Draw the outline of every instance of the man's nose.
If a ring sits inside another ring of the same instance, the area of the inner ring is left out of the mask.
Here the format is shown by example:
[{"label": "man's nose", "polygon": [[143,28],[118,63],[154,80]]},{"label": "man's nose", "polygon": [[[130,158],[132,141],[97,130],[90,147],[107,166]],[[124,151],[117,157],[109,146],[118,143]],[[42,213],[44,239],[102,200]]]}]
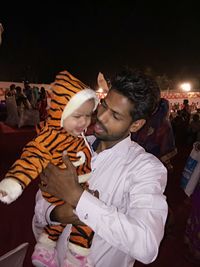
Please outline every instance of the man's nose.
[{"label": "man's nose", "polygon": [[110,116],[110,114],[109,110],[104,110],[103,112],[99,114],[98,119],[100,121],[103,123],[106,123],[108,120]]}]

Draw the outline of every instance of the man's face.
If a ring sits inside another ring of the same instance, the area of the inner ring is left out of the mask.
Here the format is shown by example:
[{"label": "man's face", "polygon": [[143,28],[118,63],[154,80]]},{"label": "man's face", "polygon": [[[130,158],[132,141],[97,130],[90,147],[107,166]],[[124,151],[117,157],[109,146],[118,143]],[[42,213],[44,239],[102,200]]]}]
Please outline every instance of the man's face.
[{"label": "man's face", "polygon": [[97,115],[97,121],[94,127],[95,136],[100,139],[104,141],[110,141],[116,143],[122,140],[128,136],[132,123],[132,118],[129,112],[133,109],[133,104],[129,101],[127,97],[120,95],[117,91],[111,90],[108,94],[105,99],[103,99],[101,104],[99,105]]}]

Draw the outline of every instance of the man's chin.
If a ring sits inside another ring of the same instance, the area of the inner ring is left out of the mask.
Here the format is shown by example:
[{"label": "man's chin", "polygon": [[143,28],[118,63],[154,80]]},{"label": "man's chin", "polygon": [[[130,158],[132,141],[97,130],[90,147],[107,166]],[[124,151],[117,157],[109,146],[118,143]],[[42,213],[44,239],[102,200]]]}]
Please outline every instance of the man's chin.
[{"label": "man's chin", "polygon": [[95,137],[99,138],[100,134],[99,136],[99,133],[96,133],[95,130],[93,133]]},{"label": "man's chin", "polygon": [[103,141],[109,141],[109,137],[106,135],[102,133],[98,133],[94,132],[94,136],[99,139]]},{"label": "man's chin", "polygon": [[103,135],[100,133],[94,131],[94,136],[99,139],[102,139],[104,135]]}]

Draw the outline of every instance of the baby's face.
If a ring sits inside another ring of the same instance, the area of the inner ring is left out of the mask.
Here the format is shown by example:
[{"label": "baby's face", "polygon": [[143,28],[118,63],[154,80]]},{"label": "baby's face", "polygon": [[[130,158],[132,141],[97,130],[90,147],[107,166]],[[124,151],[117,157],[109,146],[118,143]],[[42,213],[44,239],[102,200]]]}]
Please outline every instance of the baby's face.
[{"label": "baby's face", "polygon": [[90,125],[91,121],[91,117],[95,106],[95,102],[94,99],[90,99],[85,102],[69,116],[63,120],[63,127],[67,132],[76,137],[77,136],[78,136]]}]

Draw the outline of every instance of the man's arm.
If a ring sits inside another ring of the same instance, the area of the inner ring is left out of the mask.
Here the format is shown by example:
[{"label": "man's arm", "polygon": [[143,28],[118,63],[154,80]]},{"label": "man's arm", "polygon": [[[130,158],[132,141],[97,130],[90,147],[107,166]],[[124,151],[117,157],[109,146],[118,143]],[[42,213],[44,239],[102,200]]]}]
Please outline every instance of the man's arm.
[{"label": "man's arm", "polygon": [[[77,180],[76,174],[71,170],[60,171],[52,166],[47,178],[45,180],[47,185],[46,189],[51,193],[56,195],[70,202],[76,210],[79,219],[92,228],[100,237],[113,246],[121,250],[132,257],[142,262],[147,264],[153,261],[157,256],[159,246],[164,234],[164,228],[168,210],[166,200],[163,192],[166,182],[166,170],[160,162],[152,165],[151,162],[138,161],[137,171],[134,165],[134,170],[136,173],[137,181],[129,191],[129,197],[127,200],[127,210],[122,212],[117,207],[108,205],[102,201],[96,198],[91,194],[86,191],[83,191],[79,184],[75,181],[71,181],[71,179]],[[68,187],[71,183],[72,188]],[[75,194],[71,191],[76,190]],[[57,186],[57,183],[62,184]]]},{"label": "man's arm", "polygon": [[168,211],[166,200],[162,193],[162,189],[157,181],[153,186],[157,192],[153,193],[146,193],[149,191],[148,187],[153,185],[145,181],[136,188],[131,188],[129,198],[127,205],[127,210],[122,211],[118,208],[112,205],[108,205],[104,202],[98,199],[95,199],[92,195],[85,191],[82,195],[77,205],[76,210],[79,219],[92,228],[94,232],[109,244],[125,253],[135,259],[146,264],[148,264],[155,260],[158,254],[160,243],[164,235],[165,224]]},{"label": "man's arm", "polygon": [[83,224],[78,218],[74,211],[73,207],[67,203],[65,203],[61,206],[56,206],[53,204],[49,202],[44,199],[40,190],[37,193],[35,201],[36,201],[35,210],[35,220],[37,224],[39,227],[43,227],[47,225],[48,224],[61,224],[59,223],[68,224]]},{"label": "man's arm", "polygon": [[[67,167],[67,169],[61,169],[56,166],[50,163],[44,171],[40,176],[42,182],[38,185],[42,191],[46,191],[59,198],[65,201],[65,205],[55,207],[50,213],[50,217],[51,221],[55,221],[67,224],[70,223],[76,224],[80,224],[85,225],[78,218],[75,214],[74,210],[84,190],[83,189],[78,182],[78,177],[75,168],[70,161],[67,156],[63,156],[63,161]],[[92,195],[98,198],[99,196],[98,191],[94,191],[88,190]],[[69,192],[66,192],[66,186],[69,190]]]}]

